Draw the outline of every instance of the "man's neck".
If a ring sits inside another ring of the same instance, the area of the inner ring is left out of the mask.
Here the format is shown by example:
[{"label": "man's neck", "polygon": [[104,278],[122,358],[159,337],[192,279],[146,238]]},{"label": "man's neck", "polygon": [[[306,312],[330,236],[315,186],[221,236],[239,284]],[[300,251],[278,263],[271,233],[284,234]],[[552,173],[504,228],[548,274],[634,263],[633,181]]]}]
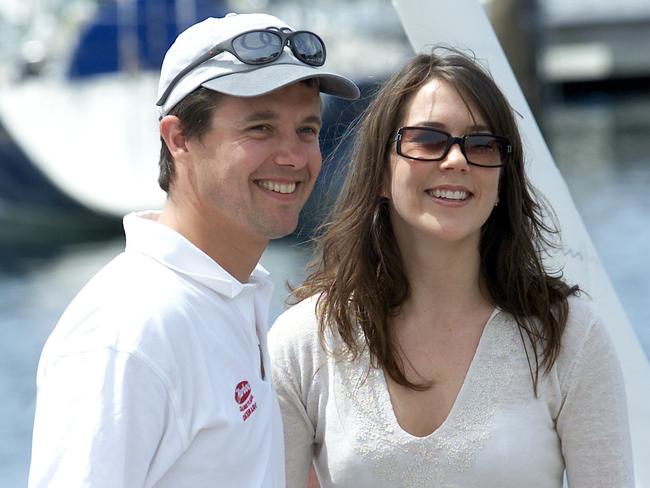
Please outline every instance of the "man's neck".
[{"label": "man's neck", "polygon": [[168,198],[164,206],[158,222],[178,232],[211,258],[241,283],[246,283],[259,260],[268,242],[248,238],[222,224],[216,219],[212,219],[193,208],[181,208]]}]

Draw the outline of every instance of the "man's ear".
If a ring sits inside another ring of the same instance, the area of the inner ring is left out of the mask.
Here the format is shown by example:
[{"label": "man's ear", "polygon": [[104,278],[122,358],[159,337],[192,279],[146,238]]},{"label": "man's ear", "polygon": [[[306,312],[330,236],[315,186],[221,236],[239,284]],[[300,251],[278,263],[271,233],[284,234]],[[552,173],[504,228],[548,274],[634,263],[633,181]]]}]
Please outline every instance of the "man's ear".
[{"label": "man's ear", "polygon": [[181,122],[179,118],[171,115],[167,115],[160,120],[159,127],[160,134],[174,160],[178,161],[182,159],[183,155],[187,153],[187,141],[182,130]]}]

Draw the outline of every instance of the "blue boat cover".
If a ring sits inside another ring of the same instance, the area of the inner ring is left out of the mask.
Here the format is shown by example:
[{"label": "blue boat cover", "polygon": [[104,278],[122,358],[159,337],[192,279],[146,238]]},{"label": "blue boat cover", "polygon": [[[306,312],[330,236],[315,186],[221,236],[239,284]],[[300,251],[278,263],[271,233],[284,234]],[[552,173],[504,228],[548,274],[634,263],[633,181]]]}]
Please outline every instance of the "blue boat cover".
[{"label": "blue boat cover", "polygon": [[[97,13],[84,28],[72,56],[67,72],[68,79],[77,79],[99,74],[127,70],[159,70],[165,53],[179,33],[194,23],[209,17],[224,16],[228,11],[227,0],[187,0],[183,2],[179,0],[134,0],[130,3],[113,0],[105,0],[100,2]],[[177,19],[177,6],[183,8],[189,3],[194,13],[183,12]]]}]

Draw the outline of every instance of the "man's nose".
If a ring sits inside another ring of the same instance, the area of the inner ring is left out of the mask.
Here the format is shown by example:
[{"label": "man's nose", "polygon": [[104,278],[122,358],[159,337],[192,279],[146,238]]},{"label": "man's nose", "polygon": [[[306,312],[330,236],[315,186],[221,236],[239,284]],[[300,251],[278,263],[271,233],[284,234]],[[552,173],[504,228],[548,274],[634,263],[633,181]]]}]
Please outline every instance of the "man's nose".
[{"label": "man's nose", "polygon": [[283,166],[291,166],[295,168],[302,168],[308,163],[307,144],[300,138],[299,134],[293,134],[288,134],[282,137],[281,140],[277,141],[278,145],[276,155],[274,160],[276,164]]}]

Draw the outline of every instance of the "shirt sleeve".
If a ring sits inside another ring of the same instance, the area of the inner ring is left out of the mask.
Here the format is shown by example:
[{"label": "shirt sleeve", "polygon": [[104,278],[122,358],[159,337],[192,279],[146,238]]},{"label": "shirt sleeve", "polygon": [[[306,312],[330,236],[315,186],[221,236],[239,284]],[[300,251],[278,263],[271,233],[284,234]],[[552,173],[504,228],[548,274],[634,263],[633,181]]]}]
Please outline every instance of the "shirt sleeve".
[{"label": "shirt sleeve", "polygon": [[42,377],[39,377],[29,482],[29,488],[56,488],[60,487],[125,488],[150,486],[156,481],[147,479],[154,456],[161,445],[177,445],[176,456],[180,455],[181,440],[166,386],[157,373],[140,359],[131,354],[106,348],[52,359],[43,368]]},{"label": "shirt sleeve", "polygon": [[302,347],[300,341],[289,329],[291,324],[282,323],[286,318],[282,317],[273,326],[269,335],[269,344],[271,360],[273,382],[276,389],[283,418],[285,445],[286,488],[305,488],[313,458],[315,433],[315,427],[308,413],[308,396],[317,394],[311,388],[311,380],[313,376],[310,365],[309,352],[310,346]]},{"label": "shirt sleeve", "polygon": [[603,325],[597,320],[589,329],[582,347],[578,351],[566,381],[566,395],[557,420],[557,429],[560,439],[570,488],[634,488],[632,453],[623,376],[613,345]]}]

